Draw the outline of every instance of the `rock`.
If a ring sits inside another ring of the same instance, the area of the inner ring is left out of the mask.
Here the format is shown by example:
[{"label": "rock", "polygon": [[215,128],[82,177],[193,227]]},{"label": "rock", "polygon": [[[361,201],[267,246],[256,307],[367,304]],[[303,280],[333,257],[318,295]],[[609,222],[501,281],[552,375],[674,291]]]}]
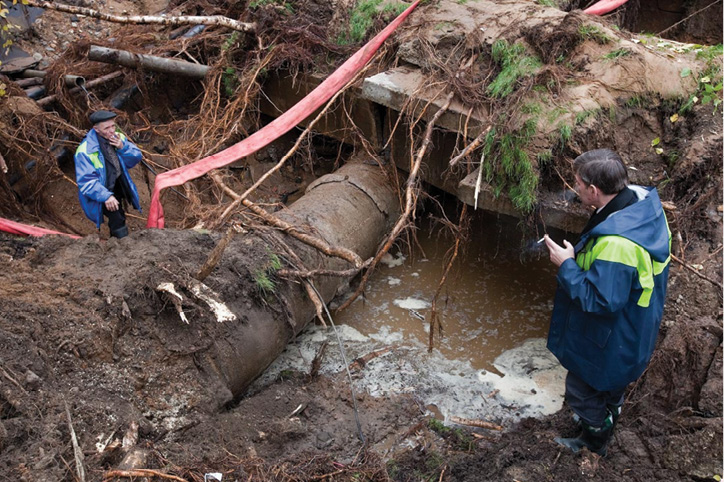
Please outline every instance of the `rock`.
[{"label": "rock", "polygon": [[27,370],[25,374],[25,384],[27,388],[31,390],[35,390],[39,387],[41,382],[41,378],[36,374],[30,370]]},{"label": "rock", "polygon": [[319,432],[316,436],[315,446],[319,449],[323,449],[331,445],[334,439],[330,433],[324,432]]}]

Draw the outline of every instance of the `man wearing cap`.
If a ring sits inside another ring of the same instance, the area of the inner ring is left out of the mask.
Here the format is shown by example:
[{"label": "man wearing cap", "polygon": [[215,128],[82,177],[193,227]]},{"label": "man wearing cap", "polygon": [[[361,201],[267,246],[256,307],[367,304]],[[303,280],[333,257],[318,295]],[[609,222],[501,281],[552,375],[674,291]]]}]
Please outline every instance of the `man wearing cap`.
[{"label": "man wearing cap", "polygon": [[117,238],[122,238],[128,235],[128,231],[123,204],[128,201],[137,210],[141,210],[137,189],[130,176],[128,170],[140,162],[142,155],[140,151],[117,127],[115,121],[116,114],[110,111],[101,110],[93,112],[88,118],[93,126],[76,150],[75,159],[76,180],[78,185],[80,203],[86,215],[100,229],[104,214],[108,219],[110,235]]}]

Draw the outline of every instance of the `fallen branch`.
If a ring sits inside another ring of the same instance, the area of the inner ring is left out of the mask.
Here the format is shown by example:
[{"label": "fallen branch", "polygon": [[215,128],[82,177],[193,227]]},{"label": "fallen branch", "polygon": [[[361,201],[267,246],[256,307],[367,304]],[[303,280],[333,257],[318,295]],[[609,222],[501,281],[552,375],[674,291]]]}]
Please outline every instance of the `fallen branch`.
[{"label": "fallen branch", "polygon": [[158,24],[171,26],[190,25],[201,25],[220,26],[243,32],[254,32],[257,24],[240,22],[227,17],[218,15],[208,16],[177,16],[173,17],[153,16],[144,15],[124,16],[107,14],[88,8],[62,4],[54,2],[31,0],[25,0],[23,3],[30,6],[54,10],[61,12],[87,16],[115,23],[129,24]]},{"label": "fallen branch", "polygon": [[210,254],[206,261],[195,276],[198,281],[203,282],[206,277],[212,272],[220,260],[226,248],[236,232],[236,227],[231,225],[224,236],[214,248]]},{"label": "fallen branch", "polygon": [[411,216],[414,210],[417,198],[415,191],[418,173],[422,164],[422,160],[431,141],[431,136],[435,123],[438,119],[449,107],[454,94],[450,92],[444,104],[435,114],[427,124],[425,134],[420,148],[417,153],[411,170],[406,183],[406,197],[405,210],[398,220],[392,231],[389,235],[382,249],[378,251],[364,275],[355,293],[342,305],[337,310],[337,312],[344,310],[361,294],[365,287],[367,280],[375,267],[380,260],[389,250],[396,239],[408,223]]},{"label": "fallen branch", "polygon": [[718,287],[720,291],[724,290],[723,284],[716,280],[712,279],[701,273],[697,269],[675,256],[675,255],[671,254],[671,258],[678,263],[701,278],[708,281]]},{"label": "fallen branch", "polygon": [[461,153],[452,159],[450,161],[449,166],[455,166],[461,159],[465,157],[479,146],[485,138],[490,130],[492,126],[488,126],[485,130],[478,135],[469,145],[465,147]]},{"label": "fallen branch", "polygon": [[363,264],[360,268],[353,268],[346,270],[328,270],[322,269],[307,271],[303,271],[283,269],[277,271],[277,275],[281,277],[294,277],[306,279],[309,278],[313,278],[319,276],[342,277],[350,277],[354,276],[363,268],[369,265],[372,260],[371,258],[366,261]]},{"label": "fallen branch", "polygon": [[431,306],[431,316],[429,328],[429,339],[428,352],[432,352],[434,344],[434,335],[436,327],[442,337],[442,326],[437,309],[437,300],[446,281],[449,273],[458,255],[463,233],[463,225],[465,221],[465,217],[467,212],[467,204],[463,203],[459,219],[459,223],[460,229],[456,232],[455,241],[452,254],[446,266],[432,299]]},{"label": "fallen branch", "polygon": [[[235,200],[232,204],[239,202],[263,219],[266,223],[279,229],[307,245],[311,246],[329,256],[337,257],[348,261],[358,269],[362,267],[363,263],[362,259],[355,253],[349,249],[343,248],[333,247],[321,239],[300,231],[293,225],[281,220],[243,197],[252,191],[253,186],[243,194],[239,195],[231,189],[222,181],[218,175],[213,172],[210,176],[227,194]],[[223,213],[221,219],[226,218]]]},{"label": "fallen branch", "polygon": [[366,355],[357,358],[353,360],[349,367],[350,370],[361,370],[368,363],[372,360],[385,354],[391,351],[395,347],[386,347],[386,348],[369,353]]},{"label": "fallen branch", "polygon": [[450,421],[457,424],[487,429],[492,430],[502,431],[503,427],[494,423],[478,419],[467,419],[454,416],[450,416]]},{"label": "fallen branch", "polygon": [[71,415],[68,407],[66,402],[64,401],[66,415],[69,428],[75,461],[76,465],[76,469],[80,482],[85,482],[85,472],[83,463],[84,457],[83,452],[79,446],[74,428],[72,424]]},{"label": "fallen branch", "polygon": [[136,477],[156,477],[183,482],[188,482],[187,480],[179,477],[154,470],[148,469],[135,469],[131,470],[112,470],[105,472],[103,480],[108,480],[112,478],[123,477],[129,478]]}]

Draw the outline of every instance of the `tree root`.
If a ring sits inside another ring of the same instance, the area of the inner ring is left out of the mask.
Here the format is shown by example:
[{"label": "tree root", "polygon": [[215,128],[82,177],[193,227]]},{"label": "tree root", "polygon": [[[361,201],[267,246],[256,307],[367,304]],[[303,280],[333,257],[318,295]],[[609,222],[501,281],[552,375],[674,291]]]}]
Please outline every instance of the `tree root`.
[{"label": "tree root", "polygon": [[417,153],[410,173],[406,182],[405,209],[403,213],[398,220],[383,246],[378,252],[367,269],[355,293],[336,310],[339,312],[351,305],[354,301],[364,290],[367,281],[374,268],[380,260],[389,250],[394,242],[408,224],[411,217],[414,219],[414,212],[417,199],[417,187],[418,175],[423,158],[431,141],[432,132],[436,121],[449,107],[454,94],[449,93],[444,104],[435,114],[427,124],[425,134],[420,148]]}]

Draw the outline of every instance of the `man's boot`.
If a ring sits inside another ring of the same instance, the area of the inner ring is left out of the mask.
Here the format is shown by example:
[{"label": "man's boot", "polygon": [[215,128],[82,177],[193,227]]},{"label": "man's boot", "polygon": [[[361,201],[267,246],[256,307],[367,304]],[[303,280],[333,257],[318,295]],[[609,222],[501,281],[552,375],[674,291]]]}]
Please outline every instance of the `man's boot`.
[{"label": "man's boot", "polygon": [[556,442],[567,447],[575,453],[577,453],[585,446],[588,450],[601,456],[606,456],[608,443],[613,433],[613,418],[610,413],[602,427],[594,427],[589,425],[584,422],[581,422],[582,427],[579,436],[575,438],[554,438]]},{"label": "man's boot", "polygon": [[129,232],[128,227],[124,225],[124,226],[118,228],[110,231],[110,235],[113,237],[120,239],[125,237],[128,236]]}]

